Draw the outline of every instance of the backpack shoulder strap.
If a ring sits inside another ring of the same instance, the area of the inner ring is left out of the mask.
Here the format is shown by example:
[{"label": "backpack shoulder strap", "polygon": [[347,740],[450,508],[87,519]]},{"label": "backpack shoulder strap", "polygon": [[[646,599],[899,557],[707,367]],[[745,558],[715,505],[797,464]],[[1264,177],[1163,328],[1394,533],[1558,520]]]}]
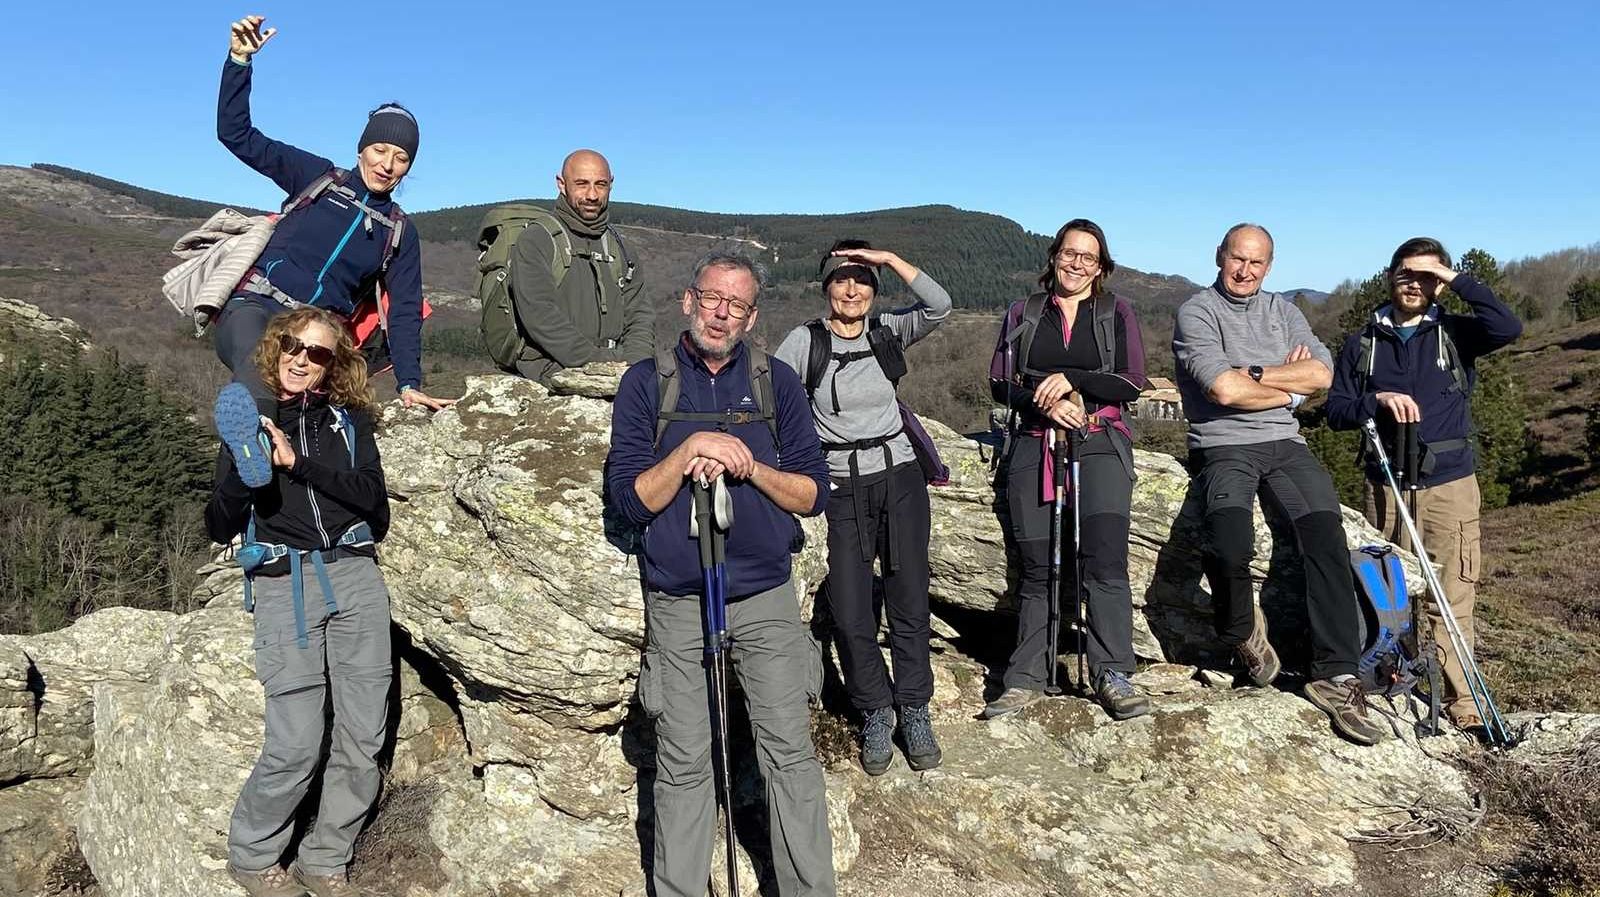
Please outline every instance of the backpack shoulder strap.
[{"label": "backpack shoulder strap", "polygon": [[350,463],[353,470],[356,465],[356,437],[352,417],[346,409],[341,406],[330,406],[336,419],[336,426],[347,447]]},{"label": "backpack shoulder strap", "polygon": [[547,234],[551,241],[552,248],[551,261],[551,272],[555,285],[558,289],[572,265],[573,253],[570,237],[565,231],[555,214],[541,207],[530,207],[528,211],[529,225],[536,225]]},{"label": "backpack shoulder strap", "polygon": [[775,449],[780,449],[778,429],[775,394],[772,380],[770,360],[765,350],[746,341],[752,393],[759,411],[771,434]]},{"label": "backpack shoulder strap", "polygon": [[1117,297],[1108,291],[1103,291],[1094,297],[1093,323],[1100,364],[1100,372],[1115,372],[1116,341],[1115,334]]},{"label": "backpack shoulder strap", "polygon": [[823,321],[819,318],[805,322],[810,336],[806,369],[804,373],[804,382],[808,396],[814,400],[815,392],[823,377],[831,351],[831,334]]},{"label": "backpack shoulder strap", "polygon": [[681,392],[681,380],[676,352],[676,342],[656,351],[655,359],[658,405],[656,425],[653,446],[658,449],[666,427],[670,422],[669,415],[675,412]]},{"label": "backpack shoulder strap", "polygon": [[1375,353],[1376,349],[1375,330],[1375,322],[1370,321],[1361,328],[1358,344],[1358,355],[1355,373],[1357,392],[1364,394],[1375,367]]},{"label": "backpack shoulder strap", "polygon": [[620,289],[624,289],[632,282],[637,266],[619,232],[615,226],[608,224],[605,233],[616,244],[617,252],[611,256],[611,269],[616,278],[615,284]]},{"label": "backpack shoulder strap", "polygon": [[1030,295],[1024,302],[1022,316],[1019,326],[1013,332],[1012,337],[1016,343],[1014,372],[1028,374],[1033,371],[1029,366],[1029,354],[1033,338],[1043,314],[1047,293],[1041,291]]},{"label": "backpack shoulder strap", "polygon": [[281,214],[286,214],[305,207],[313,202],[348,173],[344,169],[333,168],[318,177],[298,193],[286,200],[281,209]]},{"label": "backpack shoulder strap", "polygon": [[1440,363],[1448,369],[1454,381],[1455,387],[1459,392],[1466,394],[1469,386],[1465,368],[1455,341],[1450,332],[1452,328],[1446,324],[1452,319],[1448,316],[1441,316],[1438,331]]}]

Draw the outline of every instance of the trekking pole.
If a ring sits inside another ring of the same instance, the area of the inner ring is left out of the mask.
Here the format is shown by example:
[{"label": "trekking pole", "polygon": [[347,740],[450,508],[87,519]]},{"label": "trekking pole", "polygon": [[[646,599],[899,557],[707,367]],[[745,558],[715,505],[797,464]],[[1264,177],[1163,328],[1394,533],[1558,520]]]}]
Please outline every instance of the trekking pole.
[{"label": "trekking pole", "polygon": [[738,897],[737,860],[730,771],[731,755],[728,744],[726,656],[729,642],[726,617],[725,528],[731,521],[731,511],[722,479],[708,483],[703,478],[693,484],[695,535],[698,539],[704,586],[703,616],[706,634],[705,656],[710,678],[709,700],[714,730],[713,761],[719,799],[723,807],[728,889],[730,897]]},{"label": "trekking pole", "polygon": [[1396,509],[1404,525],[1428,587],[1434,594],[1452,646],[1455,650],[1476,709],[1484,722],[1489,741],[1507,746],[1513,745],[1514,740],[1490,693],[1488,685],[1467,644],[1436,572],[1424,546],[1377,430],[1376,421],[1367,419],[1364,428],[1396,502]]},{"label": "trekking pole", "polygon": [[1074,579],[1077,635],[1076,640],[1077,668],[1077,680],[1079,692],[1085,693],[1089,691],[1086,678],[1086,642],[1087,636],[1081,541],[1081,504],[1082,494],[1080,453],[1087,429],[1075,429],[1068,431],[1067,441],[1071,472],[1070,482],[1072,494]]},{"label": "trekking pole", "polygon": [[1050,565],[1047,575],[1048,608],[1047,613],[1047,679],[1045,694],[1058,696],[1063,692],[1058,683],[1058,659],[1060,616],[1061,527],[1064,501],[1064,464],[1059,449],[1064,439],[1060,430],[1052,425],[1047,428],[1045,436],[1046,456],[1041,459],[1041,476],[1044,464],[1050,464],[1053,475],[1053,489],[1050,532]]}]

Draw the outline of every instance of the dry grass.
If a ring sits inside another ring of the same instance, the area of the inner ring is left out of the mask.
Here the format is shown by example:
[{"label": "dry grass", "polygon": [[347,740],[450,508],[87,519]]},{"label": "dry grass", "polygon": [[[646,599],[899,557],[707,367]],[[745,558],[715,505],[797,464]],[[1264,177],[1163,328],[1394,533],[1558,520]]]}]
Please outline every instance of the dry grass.
[{"label": "dry grass", "polygon": [[1600,740],[1592,738],[1567,754],[1521,760],[1516,752],[1483,752],[1468,760],[1468,770],[1480,788],[1490,796],[1489,825],[1513,834],[1520,848],[1506,872],[1503,893],[1541,897],[1600,893]]},{"label": "dry grass", "polygon": [[387,782],[373,821],[357,839],[350,871],[351,879],[354,883],[375,893],[405,894],[415,885],[431,891],[444,887],[449,882],[440,868],[442,853],[430,834],[428,824],[430,807],[441,791],[438,783],[425,779],[417,782]]}]

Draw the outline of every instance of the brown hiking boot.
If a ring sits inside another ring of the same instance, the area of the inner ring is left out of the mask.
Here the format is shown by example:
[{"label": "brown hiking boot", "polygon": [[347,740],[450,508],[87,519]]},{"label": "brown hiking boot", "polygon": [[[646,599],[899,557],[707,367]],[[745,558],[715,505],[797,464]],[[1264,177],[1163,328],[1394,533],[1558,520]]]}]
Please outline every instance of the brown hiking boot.
[{"label": "brown hiking boot", "polygon": [[226,868],[230,877],[243,888],[250,897],[303,897],[307,889],[296,883],[292,874],[280,866],[274,865],[264,870],[252,871],[242,869],[229,862]]},{"label": "brown hiking boot", "polygon": [[1281,664],[1278,656],[1268,639],[1267,622],[1259,606],[1253,608],[1254,628],[1248,639],[1236,647],[1236,652],[1246,668],[1249,681],[1257,687],[1265,687],[1271,684],[1281,670]]},{"label": "brown hiking boot", "polygon": [[1349,740],[1362,745],[1373,745],[1384,739],[1385,734],[1383,729],[1369,717],[1364,689],[1359,679],[1352,676],[1344,680],[1320,679],[1307,683],[1304,688],[1304,695],[1308,701],[1328,715],[1336,732]]},{"label": "brown hiking boot", "polygon": [[334,875],[317,875],[306,872],[296,864],[291,869],[294,880],[306,890],[316,897],[366,897],[365,892],[349,882],[347,872]]},{"label": "brown hiking boot", "polygon": [[984,719],[995,719],[1013,714],[1045,697],[1040,690],[1014,687],[1006,688],[1002,694],[985,706],[981,714]]}]

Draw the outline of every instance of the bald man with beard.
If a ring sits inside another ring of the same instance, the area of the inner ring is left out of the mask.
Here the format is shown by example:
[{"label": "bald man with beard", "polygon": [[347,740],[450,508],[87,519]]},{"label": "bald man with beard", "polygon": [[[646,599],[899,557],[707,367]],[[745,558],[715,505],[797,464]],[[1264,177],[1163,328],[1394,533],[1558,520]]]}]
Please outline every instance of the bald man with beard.
[{"label": "bald man with beard", "polygon": [[643,293],[643,279],[609,219],[609,201],[613,178],[608,161],[596,151],[580,148],[565,159],[556,181],[559,194],[554,207],[555,233],[541,234],[537,226],[517,240],[510,259],[510,291],[517,327],[525,345],[512,365],[515,372],[546,384],[555,372],[595,362],[634,362],[653,356],[654,310]]}]

